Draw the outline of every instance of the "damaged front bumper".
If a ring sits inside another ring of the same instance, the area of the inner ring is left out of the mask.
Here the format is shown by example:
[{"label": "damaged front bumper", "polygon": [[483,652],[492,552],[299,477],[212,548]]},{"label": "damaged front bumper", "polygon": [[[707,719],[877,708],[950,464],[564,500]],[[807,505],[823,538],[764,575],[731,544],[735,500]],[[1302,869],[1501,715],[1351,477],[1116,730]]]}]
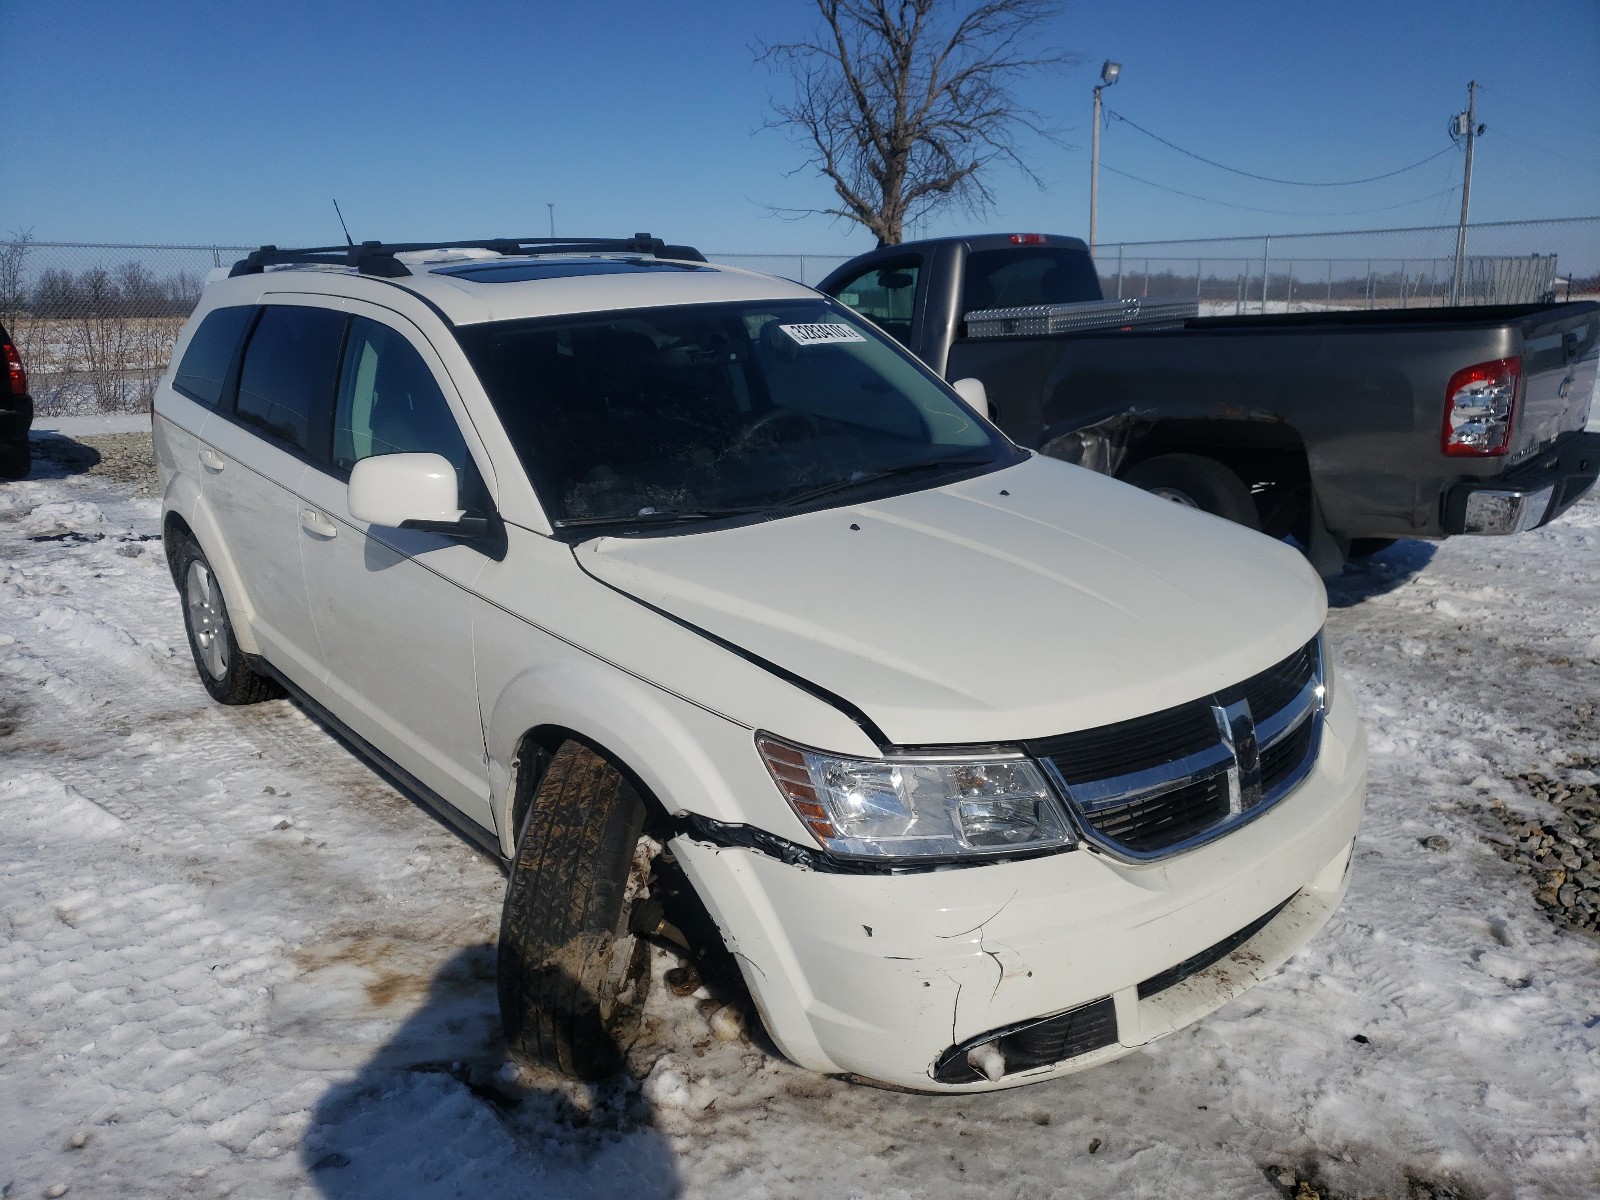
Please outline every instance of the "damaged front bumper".
[{"label": "damaged front bumper", "polygon": [[802,1066],[922,1091],[981,1091],[1033,1082],[1097,1065],[1192,1023],[1275,971],[1327,921],[1343,897],[1365,786],[1365,749],[1352,701],[1342,696],[1330,707],[1322,755],[1305,782],[1273,811],[1211,844],[1158,862],[1129,864],[1085,848],[1027,861],[896,876],[832,874],[804,869],[749,848],[718,846],[685,835],[673,848],[737,958],[768,1031],[786,1055]]}]

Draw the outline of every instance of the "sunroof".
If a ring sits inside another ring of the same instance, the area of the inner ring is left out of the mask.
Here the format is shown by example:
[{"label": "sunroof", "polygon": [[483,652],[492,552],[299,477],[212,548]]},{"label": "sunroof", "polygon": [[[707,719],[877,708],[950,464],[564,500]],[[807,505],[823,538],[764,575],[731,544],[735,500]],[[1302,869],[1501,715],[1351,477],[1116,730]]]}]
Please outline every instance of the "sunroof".
[{"label": "sunroof", "polygon": [[482,283],[502,283],[616,274],[632,274],[664,271],[696,271],[709,269],[698,264],[643,258],[515,258],[487,262],[479,261],[434,268],[434,272]]}]

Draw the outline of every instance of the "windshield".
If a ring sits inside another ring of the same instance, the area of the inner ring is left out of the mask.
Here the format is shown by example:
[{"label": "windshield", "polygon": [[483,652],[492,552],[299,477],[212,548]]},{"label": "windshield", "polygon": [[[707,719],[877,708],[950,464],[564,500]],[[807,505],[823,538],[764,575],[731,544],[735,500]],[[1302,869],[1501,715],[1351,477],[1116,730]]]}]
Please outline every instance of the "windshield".
[{"label": "windshield", "polygon": [[841,306],[818,299],[672,307],[468,326],[456,331],[551,519],[558,527],[702,520],[805,503],[916,488],[1016,461],[1021,453],[969,410],[909,355]]}]

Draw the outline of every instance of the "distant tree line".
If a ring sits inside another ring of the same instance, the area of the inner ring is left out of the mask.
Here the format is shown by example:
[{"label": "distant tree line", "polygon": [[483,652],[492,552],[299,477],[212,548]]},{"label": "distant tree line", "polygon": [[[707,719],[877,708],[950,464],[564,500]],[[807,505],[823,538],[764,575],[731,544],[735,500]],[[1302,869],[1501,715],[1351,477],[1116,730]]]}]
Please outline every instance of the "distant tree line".
[{"label": "distant tree line", "polygon": [[54,267],[43,270],[30,287],[21,275],[8,281],[0,271],[0,310],[15,315],[27,314],[42,319],[67,319],[89,312],[102,316],[148,317],[187,317],[200,299],[203,283],[197,276],[185,271],[159,278],[141,262],[129,261],[112,268],[94,266],[78,272]]}]

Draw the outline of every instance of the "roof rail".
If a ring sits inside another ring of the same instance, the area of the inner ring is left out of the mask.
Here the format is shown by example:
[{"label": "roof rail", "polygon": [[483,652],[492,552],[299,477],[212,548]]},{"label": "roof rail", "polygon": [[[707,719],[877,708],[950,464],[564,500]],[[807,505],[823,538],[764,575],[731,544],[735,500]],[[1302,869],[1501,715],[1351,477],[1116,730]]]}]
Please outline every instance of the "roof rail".
[{"label": "roof rail", "polygon": [[645,254],[660,258],[705,262],[703,254],[693,247],[667,244],[647,233],[637,233],[630,239],[578,238],[498,238],[440,242],[388,243],[368,240],[358,245],[283,249],[267,244],[234,263],[229,277],[260,273],[268,266],[295,264],[323,264],[354,267],[359,273],[387,278],[408,277],[412,272],[395,257],[402,253],[455,249],[484,249],[508,256],[566,253],[622,253]]}]

